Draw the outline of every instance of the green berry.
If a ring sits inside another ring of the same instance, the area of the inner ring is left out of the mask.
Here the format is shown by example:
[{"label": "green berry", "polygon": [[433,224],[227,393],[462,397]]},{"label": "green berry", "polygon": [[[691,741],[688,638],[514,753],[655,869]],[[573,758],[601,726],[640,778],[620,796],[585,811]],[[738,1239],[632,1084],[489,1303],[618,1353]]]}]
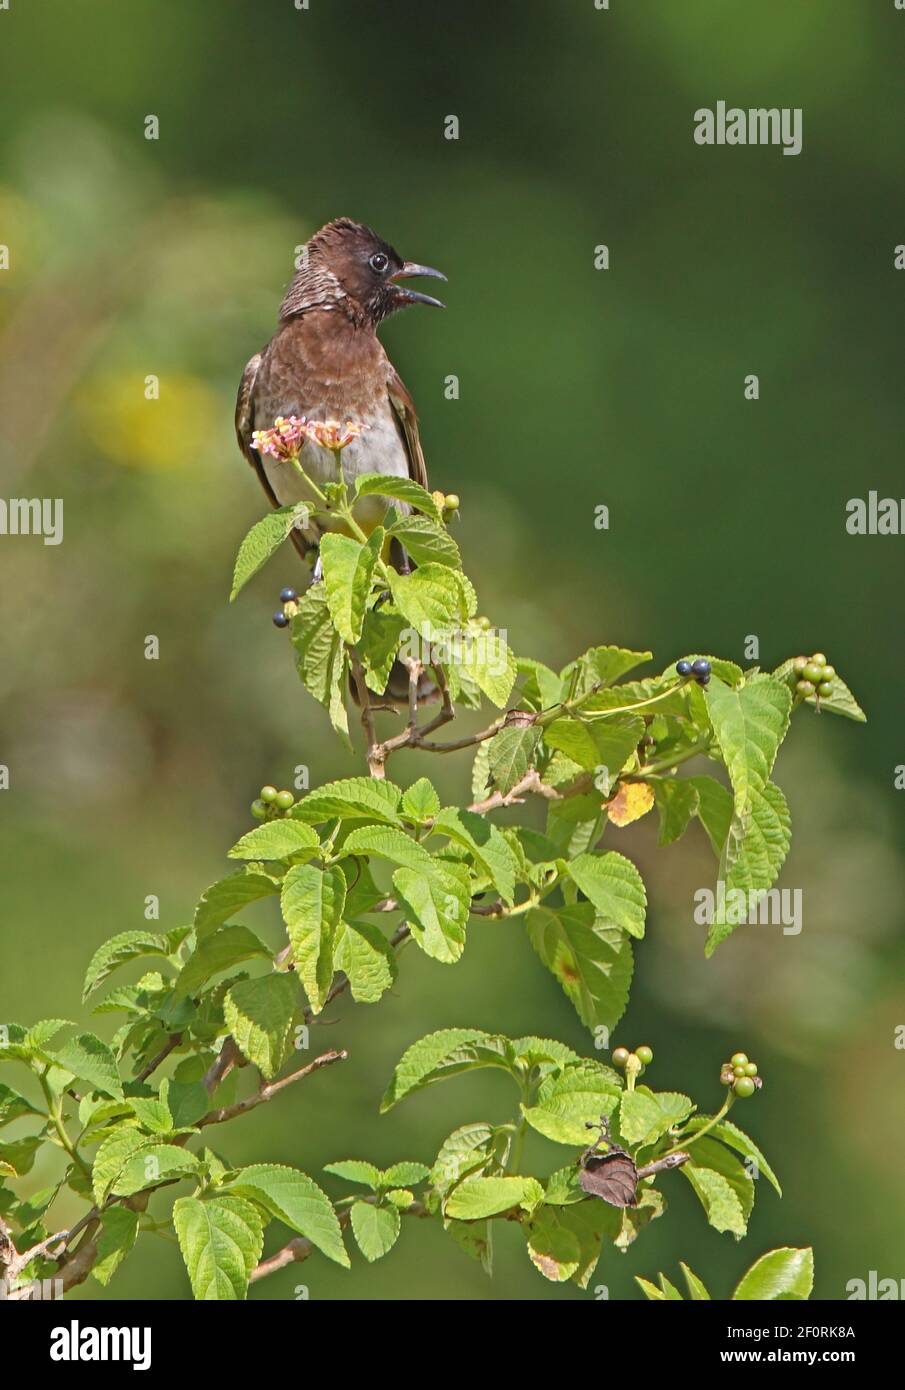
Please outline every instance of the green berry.
[{"label": "green berry", "polygon": [[819,683],[816,693],[821,698],[827,698],[832,695],[834,688],[833,682],[827,680]]},{"label": "green berry", "polygon": [[826,665],[823,669],[822,674],[822,681],[832,681],[836,675],[835,668],[830,665]]},{"label": "green berry", "polygon": [[793,670],[800,675],[809,663],[809,658],[805,656],[799,656],[793,659]]},{"label": "green berry", "polygon": [[275,802],[278,794],[276,788],[270,785],[265,785],[260,792],[260,799],[266,803],[270,803]]},{"label": "green berry", "polygon": [[294,796],[289,790],[281,790],[276,794],[275,803],[278,808],[285,811],[292,807],[295,800]]},{"label": "green berry", "polygon": [[734,1077],[741,1078],[747,1074],[747,1067],[742,1065],[738,1065],[733,1068]]},{"label": "green berry", "polygon": [[806,698],[814,695],[816,688],[815,684],[805,678],[797,682],[796,686],[796,690],[799,695]]},{"label": "green berry", "polygon": [[754,1080],[749,1077],[745,1076],[736,1080],[733,1088],[736,1095],[742,1098],[747,1098],[754,1094],[756,1088]]},{"label": "green berry", "polygon": [[812,655],[810,659],[815,666],[821,667],[825,667],[827,663],[826,656],[821,652],[817,652]]},{"label": "green berry", "polygon": [[748,1061],[748,1056],[743,1052],[739,1051],[731,1056],[730,1064],[733,1068],[747,1065]]},{"label": "green berry", "polygon": [[804,669],[803,674],[804,679],[816,685],[823,679],[823,667],[811,661]]},{"label": "green berry", "polygon": [[645,1066],[649,1065],[653,1060],[653,1051],[648,1045],[642,1045],[635,1049],[636,1055]]},{"label": "green berry", "polygon": [[456,494],[446,494],[444,505],[444,510],[449,511],[454,511],[458,509],[460,505],[460,497]]},{"label": "green berry", "polygon": [[251,813],[253,817],[259,820],[263,820],[267,813],[267,808],[262,799],[256,799],[251,805]]},{"label": "green berry", "polygon": [[751,1077],[755,1077],[758,1071],[757,1064],[753,1062],[749,1062],[745,1067],[745,1075]]},{"label": "green berry", "polygon": [[623,1068],[628,1059],[629,1053],[628,1049],[624,1047],[617,1047],[612,1054],[612,1059],[613,1063],[616,1067]]}]

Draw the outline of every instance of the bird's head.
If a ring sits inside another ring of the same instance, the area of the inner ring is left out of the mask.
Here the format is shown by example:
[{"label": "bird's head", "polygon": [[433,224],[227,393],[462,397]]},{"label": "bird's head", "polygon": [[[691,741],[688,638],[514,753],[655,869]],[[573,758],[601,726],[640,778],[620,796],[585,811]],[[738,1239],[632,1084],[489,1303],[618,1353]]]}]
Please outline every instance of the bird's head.
[{"label": "bird's head", "polygon": [[283,302],[280,313],[283,319],[311,308],[343,307],[355,319],[376,325],[391,313],[410,304],[421,303],[445,308],[440,300],[412,289],[399,282],[419,276],[445,280],[445,275],[433,268],[405,260],[387,243],[368,227],[341,217],[327,224],[310,239],[301,266]]}]

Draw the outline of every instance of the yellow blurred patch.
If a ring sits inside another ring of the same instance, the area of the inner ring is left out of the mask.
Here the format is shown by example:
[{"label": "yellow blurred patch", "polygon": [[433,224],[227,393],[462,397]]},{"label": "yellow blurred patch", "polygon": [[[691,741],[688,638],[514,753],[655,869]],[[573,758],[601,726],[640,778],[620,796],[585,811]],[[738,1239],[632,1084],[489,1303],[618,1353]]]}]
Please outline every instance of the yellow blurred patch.
[{"label": "yellow blurred patch", "polygon": [[166,372],[159,377],[132,373],[95,379],[78,397],[77,408],[85,433],[99,451],[108,458],[125,466],[153,469],[188,468],[210,449],[212,437],[219,440],[219,432],[214,428],[221,406],[219,398],[201,381],[194,377]]},{"label": "yellow blurred patch", "polygon": [[653,789],[646,783],[636,782],[627,782],[622,784],[617,794],[606,806],[608,818],[616,826],[623,827],[639,819],[651,810],[655,801]]}]

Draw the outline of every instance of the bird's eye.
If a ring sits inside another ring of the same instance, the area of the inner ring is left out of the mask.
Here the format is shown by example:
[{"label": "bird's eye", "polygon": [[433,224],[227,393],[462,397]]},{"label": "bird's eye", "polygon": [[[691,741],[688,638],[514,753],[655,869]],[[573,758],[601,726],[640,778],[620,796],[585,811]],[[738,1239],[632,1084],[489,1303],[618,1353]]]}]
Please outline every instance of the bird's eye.
[{"label": "bird's eye", "polygon": [[372,269],[378,273],[382,273],[387,269],[389,262],[388,258],[383,252],[376,252],[370,258],[369,263]]}]

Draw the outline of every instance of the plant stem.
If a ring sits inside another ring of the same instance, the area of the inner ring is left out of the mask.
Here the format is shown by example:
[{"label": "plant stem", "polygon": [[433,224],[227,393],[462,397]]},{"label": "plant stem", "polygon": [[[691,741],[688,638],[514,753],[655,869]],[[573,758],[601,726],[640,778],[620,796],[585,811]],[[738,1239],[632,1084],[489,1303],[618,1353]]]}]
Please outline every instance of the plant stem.
[{"label": "plant stem", "polygon": [[711,1120],[696,1133],[686,1139],[682,1139],[672,1148],[668,1150],[657,1158],[664,1158],[676,1152],[685,1150],[711,1130],[725,1118],[735,1099],[735,1094],[731,1086],[727,1091],[726,1098],[719,1112],[711,1118]]},{"label": "plant stem", "polygon": [[78,1152],[65,1127],[62,1112],[62,1102],[54,1095],[46,1078],[46,1067],[44,1072],[38,1072],[38,1079],[48,1107],[48,1115],[64,1149],[86,1177],[91,1178],[91,1168]]},{"label": "plant stem", "polygon": [[634,779],[641,779],[673,768],[708,750],[712,741],[711,736],[710,735],[670,758],[665,758],[657,762],[645,765],[632,775]]}]

